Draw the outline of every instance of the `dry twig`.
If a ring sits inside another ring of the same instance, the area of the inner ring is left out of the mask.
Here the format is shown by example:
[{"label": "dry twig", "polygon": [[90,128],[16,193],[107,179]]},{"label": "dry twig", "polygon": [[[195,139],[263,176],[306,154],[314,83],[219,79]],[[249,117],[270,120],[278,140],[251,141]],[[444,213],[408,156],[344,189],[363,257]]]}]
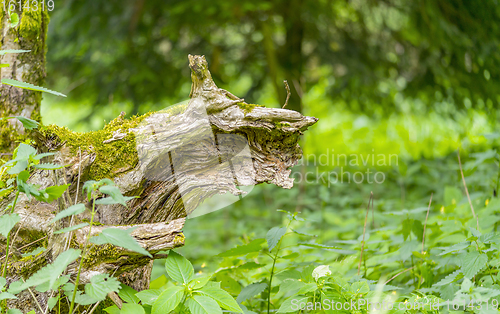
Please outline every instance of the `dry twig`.
[{"label": "dry twig", "polygon": [[461,151],[457,150],[457,154],[460,168],[461,175],[463,183],[468,200],[468,201],[470,205],[473,216],[476,220],[477,229],[479,232],[479,225],[478,218],[474,210],[467,187],[465,180],[464,175],[462,168],[460,156],[460,152]]},{"label": "dry twig", "polygon": [[289,85],[287,81],[288,80],[284,80],[285,87],[287,92],[287,96],[284,104],[282,107],[283,110],[287,105],[291,94]]}]

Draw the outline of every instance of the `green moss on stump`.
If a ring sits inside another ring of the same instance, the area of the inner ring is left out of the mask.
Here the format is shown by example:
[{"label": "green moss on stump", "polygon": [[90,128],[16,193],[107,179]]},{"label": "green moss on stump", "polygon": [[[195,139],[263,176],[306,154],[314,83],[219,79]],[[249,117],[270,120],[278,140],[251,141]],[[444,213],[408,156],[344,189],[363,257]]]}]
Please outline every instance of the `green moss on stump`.
[{"label": "green moss on stump", "polygon": [[[121,173],[126,172],[134,168],[138,162],[138,156],[136,148],[135,134],[128,129],[137,127],[149,114],[139,116],[135,116],[130,119],[124,119],[121,117],[114,119],[101,130],[83,133],[72,131],[65,127],[61,127],[54,125],[44,126],[40,132],[47,138],[57,137],[60,144],[64,143],[70,148],[72,153],[76,153],[79,148],[90,153],[95,153],[96,157],[90,168],[89,178],[96,180],[106,178],[112,178]],[[103,142],[113,138],[113,133],[116,131],[127,134],[123,139],[112,141],[108,143]]]},{"label": "green moss on stump", "polygon": [[256,104],[249,104],[241,102],[236,104],[246,113],[250,113],[255,107],[264,107],[264,106]]}]

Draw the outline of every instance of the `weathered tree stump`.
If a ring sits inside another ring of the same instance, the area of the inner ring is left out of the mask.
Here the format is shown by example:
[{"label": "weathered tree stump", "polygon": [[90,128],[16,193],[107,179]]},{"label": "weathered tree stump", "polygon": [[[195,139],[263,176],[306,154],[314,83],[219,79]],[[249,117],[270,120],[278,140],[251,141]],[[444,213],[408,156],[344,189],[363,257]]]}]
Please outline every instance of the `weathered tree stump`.
[{"label": "weathered tree stump", "polygon": [[[22,218],[19,232],[12,246],[22,253],[31,251],[39,245],[47,247],[43,253],[31,258],[11,258],[8,267],[9,281],[27,277],[54,259],[68,247],[83,248],[88,227],[66,234],[53,234],[55,230],[69,226],[69,218],[54,224],[49,223],[56,213],[73,204],[75,198],[84,203],[82,188],[84,181],[112,178],[124,195],[139,197],[128,202],[128,208],[121,205],[101,205],[95,217],[98,226],[92,227],[92,234],[97,234],[105,227],[121,228],[138,227],[132,233],[142,247],[149,251],[155,258],[166,258],[159,252],[184,245],[182,229],[187,215],[193,212],[200,203],[214,195],[228,193],[238,195],[245,193],[237,187],[270,183],[286,188],[292,187],[293,179],[289,178],[291,168],[303,155],[298,144],[300,135],[318,120],[287,109],[267,108],[250,104],[215,85],[208,70],[207,62],[203,56],[189,56],[189,65],[192,71],[191,99],[186,103],[165,110],[127,119],[121,115],[98,132],[76,133],[65,128],[52,125],[40,128],[35,137],[39,151],[55,152],[52,162],[67,165],[64,169],[53,171],[38,171],[30,178],[30,182],[38,184],[43,188],[54,185],[70,184],[68,191],[59,201],[48,204],[21,196],[15,210]],[[85,283],[95,274],[108,272],[139,291],[148,287],[152,259],[112,245],[90,245],[88,257],[84,259],[81,283]],[[8,302],[22,310],[36,309],[33,298],[27,292],[19,299]],[[67,274],[75,277],[79,261],[69,265]],[[90,218],[88,212],[76,216],[73,225]],[[36,293],[39,303],[45,305],[48,298],[47,293]],[[11,196],[0,202],[0,208],[12,201]]]}]

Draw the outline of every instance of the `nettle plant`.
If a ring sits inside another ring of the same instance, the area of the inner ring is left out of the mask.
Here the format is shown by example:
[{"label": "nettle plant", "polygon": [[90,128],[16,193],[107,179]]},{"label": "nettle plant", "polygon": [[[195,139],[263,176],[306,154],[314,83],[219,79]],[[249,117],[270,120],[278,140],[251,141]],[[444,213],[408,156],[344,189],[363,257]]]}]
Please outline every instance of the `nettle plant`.
[{"label": "nettle plant", "polygon": [[[124,230],[113,228],[104,229],[98,236],[90,237],[95,214],[97,210],[96,204],[124,204],[129,198],[122,195],[120,191],[111,180],[105,179],[98,181],[88,181],[83,185],[83,190],[92,205],[90,223],[83,223],[71,226],[72,216],[85,212],[85,205],[81,203],[71,206],[56,214],[51,223],[64,219],[70,219],[70,226],[66,228],[55,231],[54,234],[69,233],[75,230],[88,226],[88,234],[85,245],[81,250],[70,248],[60,254],[53,263],[45,266],[28,278],[19,280],[6,285],[6,279],[8,272],[10,252],[12,244],[12,230],[21,222],[21,217],[15,211],[19,197],[23,193],[28,199],[32,197],[41,202],[49,203],[60,198],[70,185],[60,185],[43,188],[29,182],[30,175],[37,170],[56,170],[64,166],[40,162],[46,157],[53,155],[53,153],[37,154],[36,149],[25,143],[21,143],[14,151],[12,160],[5,163],[0,167],[1,172],[11,177],[5,182],[0,183],[4,187],[0,192],[0,196],[5,196],[11,193],[15,193],[14,200],[4,209],[4,213],[0,218],[0,232],[6,239],[6,253],[0,280],[3,284],[0,296],[2,303],[2,309],[5,313],[7,305],[6,300],[16,298],[16,294],[33,287],[40,292],[54,291],[53,296],[49,299],[48,306],[49,311],[57,304],[66,296],[69,300],[69,313],[73,313],[76,304],[85,305],[91,304],[104,300],[109,292],[117,292],[120,288],[120,284],[117,279],[104,274],[94,276],[84,287],[83,291],[78,290],[82,263],[86,256],[89,243],[100,244],[113,244],[151,257],[150,253],[143,249],[130,234],[133,229]],[[76,280],[72,281],[65,273],[66,267],[80,258]],[[23,257],[40,254],[45,248],[39,248]],[[7,313],[20,313],[20,311],[10,308]],[[109,195],[105,198],[96,199],[100,195]],[[40,308],[42,312],[48,311]]]},{"label": "nettle plant", "polygon": [[126,313],[141,314],[149,313],[162,314],[174,313],[211,314],[223,313],[221,308],[237,313],[243,313],[243,311],[235,300],[228,292],[221,288],[221,282],[216,282],[210,281],[213,275],[207,275],[201,274],[195,275],[193,266],[187,259],[171,250],[165,263],[166,272],[173,281],[161,286],[161,281],[162,277],[159,278],[160,286],[156,288],[158,284],[154,282],[151,283],[151,289],[138,292],[128,286],[120,295],[125,302],[121,310],[115,305],[103,310],[110,314]]},{"label": "nettle plant", "polygon": [[[91,231],[94,224],[94,217],[99,205],[120,204],[124,206],[132,197],[123,196],[119,189],[112,180],[86,181],[82,189],[85,196],[92,203],[90,221],[72,225],[73,217],[82,213],[87,209],[83,203],[72,205],[56,214],[51,223],[64,219],[69,220],[70,226],[53,232],[57,234],[69,233],[68,240],[74,230],[89,227],[85,245],[80,249],[70,248],[63,252],[50,264],[42,268],[28,278],[6,284],[9,264],[9,254],[12,244],[12,230],[19,225],[21,218],[15,211],[19,196],[23,193],[28,199],[32,197],[41,202],[51,202],[61,197],[70,185],[61,185],[42,188],[29,182],[30,175],[37,170],[45,170],[49,171],[63,168],[64,166],[41,162],[45,158],[50,156],[54,153],[38,154],[35,148],[23,142],[14,151],[12,160],[4,163],[0,168],[0,172],[11,177],[5,182],[1,182],[0,197],[15,193],[14,200],[4,209],[4,213],[0,218],[0,232],[6,239],[6,255],[2,270],[0,299],[3,312],[13,314],[22,312],[15,309],[7,309],[7,299],[15,299],[17,294],[25,290],[35,289],[40,292],[53,292],[46,309],[40,308],[43,313],[53,310],[57,313],[63,313],[61,308],[68,309],[66,313],[75,313],[78,306],[93,305],[106,299],[108,293],[115,292],[125,301],[121,309],[114,305],[104,310],[110,313],[132,314],[145,313],[165,314],[174,311],[178,313],[222,313],[221,307],[234,312],[244,313],[231,295],[219,287],[220,283],[210,282],[211,276],[194,276],[194,269],[190,262],[180,255],[172,251],[168,255],[165,266],[170,277],[182,285],[167,285],[154,289],[138,292],[122,284],[115,278],[107,274],[94,275],[83,289],[79,289],[81,269],[88,252],[90,243],[99,245],[110,244],[151,257],[150,253],[140,246],[130,234],[135,228],[126,229],[112,228],[104,229],[99,235],[91,237]],[[79,259],[78,273],[74,280],[65,274],[67,267]],[[25,255],[27,257],[39,254],[45,249],[41,247]]]}]

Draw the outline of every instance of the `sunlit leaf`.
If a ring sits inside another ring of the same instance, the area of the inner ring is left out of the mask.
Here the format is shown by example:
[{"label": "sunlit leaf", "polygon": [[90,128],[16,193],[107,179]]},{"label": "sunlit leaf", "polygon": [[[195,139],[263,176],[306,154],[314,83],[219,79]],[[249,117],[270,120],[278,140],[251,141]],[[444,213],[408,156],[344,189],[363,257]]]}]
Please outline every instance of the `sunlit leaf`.
[{"label": "sunlit leaf", "polygon": [[238,304],[230,294],[223,289],[206,286],[199,290],[196,291],[213,299],[223,308],[233,312],[239,313],[243,313],[242,309],[240,308]]},{"label": "sunlit leaf", "polygon": [[118,293],[119,297],[126,302],[131,303],[137,303],[141,300],[136,295],[138,292],[134,289],[122,283],[121,286],[121,288]]},{"label": "sunlit leaf", "polygon": [[1,216],[0,219],[0,234],[1,234],[5,237],[7,237],[9,233],[12,229],[21,219],[19,215],[15,213],[13,214],[6,214]]},{"label": "sunlit leaf", "polygon": [[166,260],[165,265],[166,270],[168,275],[174,280],[178,282],[188,284],[193,278],[194,274],[194,270],[192,265],[187,259],[173,251],[170,251]]},{"label": "sunlit leaf", "polygon": [[211,298],[204,296],[196,295],[192,298],[188,300],[188,307],[192,314],[222,314],[222,311],[218,303]]},{"label": "sunlit leaf", "polygon": [[100,275],[95,275],[91,278],[89,283],[85,285],[85,293],[92,298],[99,300],[104,300],[109,292],[118,292],[120,288],[120,283],[115,277],[111,277],[107,274],[98,274]]},{"label": "sunlit leaf", "polygon": [[169,313],[174,310],[181,301],[183,297],[184,293],[184,289],[178,286],[174,286],[169,288],[162,292],[154,303],[152,309],[152,314],[162,314]]},{"label": "sunlit leaf", "polygon": [[148,251],[141,247],[137,241],[129,234],[136,228],[130,228],[126,230],[121,229],[117,228],[107,228],[102,231],[99,235],[91,238],[90,242],[101,245],[109,243],[150,257],[153,257]]},{"label": "sunlit leaf", "polygon": [[64,228],[53,232],[55,233],[53,234],[59,234],[69,232],[80,229],[84,227],[90,225],[87,223],[80,223],[80,224],[69,227]]},{"label": "sunlit leaf", "polygon": [[15,80],[5,78],[1,80],[2,85],[3,84],[21,88],[24,89],[36,91],[45,92],[58,96],[67,97],[64,94],[47,89],[47,88],[36,86],[32,84]]},{"label": "sunlit leaf", "polygon": [[266,239],[268,243],[268,248],[270,252],[278,243],[281,239],[284,234],[286,233],[287,229],[286,227],[280,227],[282,228],[277,227],[273,227],[273,228],[269,230],[266,236]]},{"label": "sunlit leaf", "polygon": [[80,203],[80,204],[73,205],[66,209],[60,212],[52,219],[50,223],[53,223],[63,218],[74,215],[77,215],[84,212],[85,210],[85,205]]},{"label": "sunlit leaf", "polygon": [[245,255],[249,253],[258,252],[262,249],[262,244],[267,241],[264,239],[256,239],[245,245],[241,245],[222,253],[218,254],[219,257],[223,257],[240,256]]},{"label": "sunlit leaf", "polygon": [[30,52],[30,50],[16,50],[9,49],[5,50],[0,50],[0,55],[11,54],[21,53]]}]

